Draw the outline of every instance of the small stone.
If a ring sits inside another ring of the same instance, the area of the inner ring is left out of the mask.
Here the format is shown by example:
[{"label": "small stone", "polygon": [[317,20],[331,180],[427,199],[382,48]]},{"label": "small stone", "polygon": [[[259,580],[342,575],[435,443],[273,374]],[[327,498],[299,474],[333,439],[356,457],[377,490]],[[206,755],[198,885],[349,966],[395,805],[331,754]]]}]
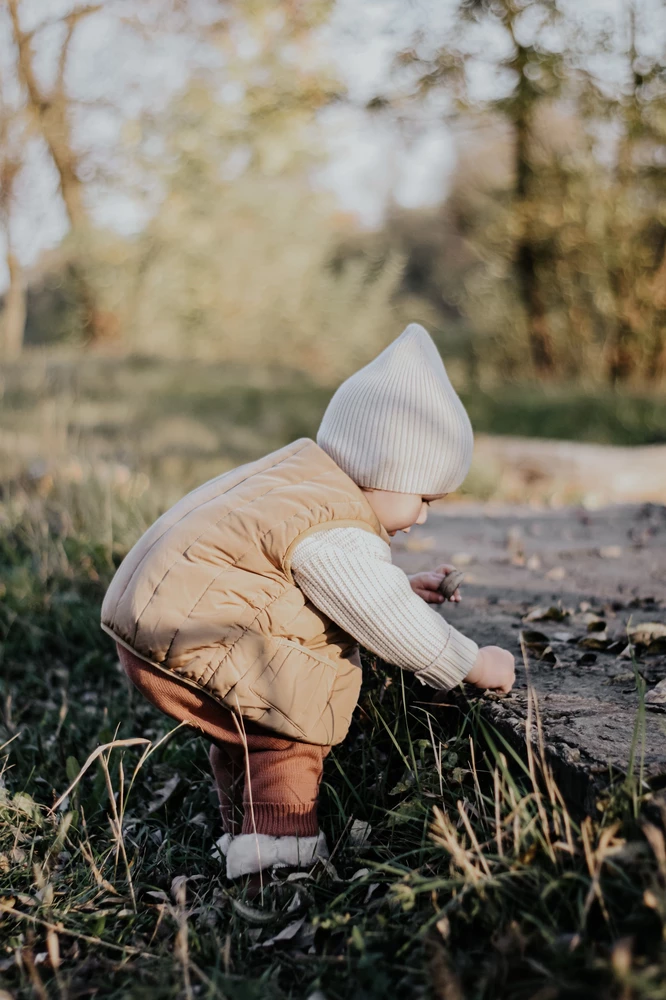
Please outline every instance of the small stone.
[{"label": "small stone", "polygon": [[464,567],[472,564],[475,560],[472,554],[465,552],[457,552],[452,557],[452,561],[455,566],[460,567]]},{"label": "small stone", "polygon": [[617,545],[610,545],[599,548],[598,553],[601,558],[611,559],[622,558],[622,548]]},{"label": "small stone", "polygon": [[558,566],[551,569],[545,574],[547,579],[553,581],[562,581],[566,576],[566,571],[564,567]]},{"label": "small stone", "polygon": [[465,575],[461,571],[454,569],[444,577],[439,587],[439,591],[446,600],[450,599],[465,579]]},{"label": "small stone", "polygon": [[542,564],[541,559],[538,554],[533,554],[527,559],[526,564],[527,569],[533,571],[537,571],[541,568]]}]

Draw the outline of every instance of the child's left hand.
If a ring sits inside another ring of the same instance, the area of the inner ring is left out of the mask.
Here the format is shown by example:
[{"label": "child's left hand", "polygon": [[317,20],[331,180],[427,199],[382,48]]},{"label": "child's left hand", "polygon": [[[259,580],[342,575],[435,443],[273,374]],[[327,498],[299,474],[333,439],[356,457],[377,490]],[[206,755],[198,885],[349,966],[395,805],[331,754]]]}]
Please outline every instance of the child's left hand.
[{"label": "child's left hand", "polygon": [[[433,571],[419,573],[409,577],[410,584],[415,593],[428,603],[443,603],[445,599],[438,589],[443,579],[456,568],[452,565],[442,564]],[[460,593],[457,589],[449,600],[456,603],[462,599]]]}]

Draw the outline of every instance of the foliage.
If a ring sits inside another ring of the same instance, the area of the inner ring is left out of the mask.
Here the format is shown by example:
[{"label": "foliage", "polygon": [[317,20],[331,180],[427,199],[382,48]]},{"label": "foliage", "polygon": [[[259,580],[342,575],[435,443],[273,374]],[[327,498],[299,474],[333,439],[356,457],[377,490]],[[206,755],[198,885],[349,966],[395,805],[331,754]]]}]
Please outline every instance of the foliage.
[{"label": "foliage", "polygon": [[[339,238],[332,205],[324,195],[310,190],[303,178],[304,167],[313,163],[302,138],[294,139],[294,114],[270,128],[263,119],[268,115],[255,91],[250,109],[220,105],[202,85],[182,96],[162,125],[164,199],[159,212],[128,256],[117,292],[126,301],[127,342],[143,353],[182,356],[184,343],[190,356],[286,365],[332,379],[367,361],[388,343],[400,319],[391,303],[402,275],[398,254],[347,261],[334,268],[334,258]],[[224,178],[238,156],[249,161],[240,173]],[[252,117],[261,113],[263,129],[255,138]],[[266,96],[270,93],[270,79],[265,85]]]},{"label": "foliage", "polygon": [[[409,37],[381,93],[366,110],[409,134],[424,120],[435,131],[443,118],[457,147],[458,167],[443,206],[409,212],[392,208],[380,233],[365,233],[312,183],[324,159],[330,125],[322,111],[353,98],[321,42],[332,4],[254,3],[223,8],[212,18],[196,0],[168,6],[156,20],[150,4],[135,0],[136,19],[124,19],[113,3],[103,9],[155,51],[176,32],[188,38],[196,55],[171,99],[130,118],[120,94],[109,95],[109,105],[124,123],[112,158],[95,148],[94,127],[77,139],[78,102],[68,85],[81,24],[102,15],[97,6],[75,6],[61,17],[59,70],[50,86],[33,71],[49,38],[48,21],[22,31],[27,12],[12,0],[14,61],[7,78],[15,98],[5,109],[12,120],[28,111],[56,168],[73,230],[30,290],[26,331],[30,342],[93,340],[126,352],[283,364],[324,380],[345,374],[377,352],[408,320],[419,319],[463,346],[470,376],[481,384],[519,378],[601,385],[660,386],[666,376],[666,240],[664,168],[666,98],[663,41],[651,28],[661,11],[660,0],[628,0],[604,17],[562,0],[460,1]],[[92,207],[103,188],[141,207],[143,221],[132,239],[94,229]],[[13,127],[3,186],[5,230],[20,213],[18,197],[28,134]],[[7,259],[12,278],[5,319],[15,357],[26,312],[19,258],[10,252]]]},{"label": "foliage", "polygon": [[[183,729],[163,741],[173,724],[127,688],[109,641],[98,628],[99,604],[113,566],[141,527],[115,496],[116,552],[96,527],[97,498],[87,486],[67,509],[24,490],[4,504],[0,550],[4,596],[0,611],[3,765],[0,805],[0,959],[3,986],[16,998],[56,996],[281,998],[310,996],[318,989],[329,999],[383,997],[390,988],[403,995],[440,998],[554,996],[663,998],[665,963],[666,873],[656,799],[648,826],[639,827],[634,806],[641,794],[619,790],[591,820],[570,816],[538,752],[526,769],[472,717],[428,704],[422,686],[368,658],[363,698],[348,740],[334,751],[327,765],[322,794],[322,823],[334,852],[331,864],[314,870],[304,882],[267,881],[261,897],[243,902],[243,888],[227,884],[211,851],[218,823],[203,741]],[[104,752],[81,777],[78,772],[97,745],[134,738],[149,739],[150,745],[119,745]],[[352,835],[354,819],[371,826],[367,840]],[[55,810],[50,809],[72,783],[70,793]]]},{"label": "foliage", "polygon": [[[439,95],[458,109],[460,165],[446,208],[440,212],[439,262],[422,261],[421,268],[444,293],[444,303],[467,318],[471,350],[479,371],[498,369],[505,377],[525,374],[601,382],[658,382],[665,377],[666,329],[664,307],[666,208],[663,162],[666,143],[663,45],[655,44],[651,25],[662,9],[648,0],[624,4],[605,20],[555,0],[499,0],[493,3],[461,3],[443,42],[424,32],[401,57],[417,78],[412,97],[417,104]],[[423,240],[412,230],[413,251],[407,261],[423,256]],[[483,73],[496,82],[479,91]]]},{"label": "foliage", "polygon": [[[173,503],[188,489],[243,462],[253,460],[302,436],[314,436],[335,384],[324,384],[290,368],[145,357],[122,359],[87,357],[51,348],[26,353],[22,361],[6,369],[0,409],[0,480],[13,486],[30,483],[48,497],[54,490],[61,503],[80,510],[79,492],[86,486],[96,495],[108,527],[111,494],[149,504],[148,516],[161,504]],[[574,440],[622,445],[666,443],[666,403],[656,394],[582,390],[569,386],[550,386],[547,391],[528,383],[493,384],[483,391],[466,380],[463,361],[454,358],[448,366],[477,432]],[[488,461],[478,454],[464,488],[469,495],[486,499],[504,488],[499,478],[489,474]]]}]

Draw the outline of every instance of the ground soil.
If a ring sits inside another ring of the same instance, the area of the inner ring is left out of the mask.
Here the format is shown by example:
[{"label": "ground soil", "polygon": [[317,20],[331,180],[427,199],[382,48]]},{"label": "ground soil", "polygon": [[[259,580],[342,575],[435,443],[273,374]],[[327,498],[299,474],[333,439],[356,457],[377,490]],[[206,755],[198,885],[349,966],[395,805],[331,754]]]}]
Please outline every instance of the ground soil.
[{"label": "ground soil", "polygon": [[[649,693],[666,675],[666,649],[663,642],[654,644],[652,651],[641,645],[624,650],[628,627],[643,622],[666,622],[666,506],[655,504],[619,505],[595,511],[573,508],[550,510],[471,504],[450,504],[432,512],[428,524],[394,540],[394,560],[408,572],[430,569],[445,561],[461,566],[466,575],[462,603],[446,605],[447,620],[481,644],[505,645],[517,656],[517,681],[513,692],[505,698],[485,694],[480,701],[481,712],[516,748],[524,750],[528,678],[535,690],[549,759],[568,798],[587,808],[609,778],[626,773],[634,749],[635,768],[653,788],[666,786],[666,705],[646,706],[644,727],[636,724],[640,701],[635,666]],[[542,660],[543,647],[527,647],[527,667],[523,661],[520,636],[526,630],[537,630],[547,636],[550,650]],[[562,620],[523,621],[531,610],[554,606],[563,612]],[[607,641],[612,643],[608,649],[590,649]]]}]

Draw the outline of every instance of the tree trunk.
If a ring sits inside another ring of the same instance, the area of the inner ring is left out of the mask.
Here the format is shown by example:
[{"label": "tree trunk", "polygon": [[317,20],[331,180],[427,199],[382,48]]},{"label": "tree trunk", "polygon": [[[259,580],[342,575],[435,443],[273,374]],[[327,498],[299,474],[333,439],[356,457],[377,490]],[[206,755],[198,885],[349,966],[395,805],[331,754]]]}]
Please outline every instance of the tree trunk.
[{"label": "tree trunk", "polygon": [[4,361],[9,362],[17,360],[22,352],[26,318],[26,292],[21,265],[12,251],[7,252],[7,263],[9,274],[9,286],[4,298],[4,306],[0,322],[2,333],[2,352]]},{"label": "tree trunk", "polygon": [[666,377],[666,244],[664,245],[660,263],[653,276],[652,283],[652,294],[654,310],[653,319],[654,337],[646,374],[649,381],[660,382]]},{"label": "tree trunk", "polygon": [[[531,123],[535,97],[532,86],[524,72],[529,58],[527,52],[513,37],[516,51],[514,65],[518,75],[518,86],[513,124],[515,137],[516,204],[520,217],[520,233],[514,259],[515,270],[527,321],[527,334],[532,363],[539,375],[552,375],[555,367],[555,361],[547,314],[538,274],[538,255],[532,230],[532,207],[530,202],[534,189],[532,164],[530,159]],[[512,22],[509,26],[513,36]]]},{"label": "tree trunk", "polygon": [[[619,259],[610,276],[610,282],[614,295],[617,320],[608,353],[608,377],[612,384],[629,380],[637,368],[639,346],[636,335],[635,317],[637,312],[634,301],[633,283],[630,267],[625,265],[626,255],[631,252],[626,230],[618,223],[612,236],[618,248]],[[622,204],[627,198],[637,179],[634,164],[634,131],[638,100],[637,95],[643,80],[634,68],[637,56],[635,41],[635,12],[632,1],[629,5],[629,47],[627,53],[627,62],[632,74],[633,90],[625,99],[622,105],[624,132],[618,147],[617,170],[618,189],[616,196],[616,202],[621,214]]]},{"label": "tree trunk", "polygon": [[[532,233],[532,226],[530,198],[533,190],[533,174],[530,158],[530,135],[531,101],[526,91],[530,84],[525,80],[526,86],[521,85],[524,77],[521,72],[517,103],[517,110],[514,122],[515,136],[516,201],[521,217],[520,235],[515,252],[515,269],[527,320],[528,340],[532,361],[536,371],[541,375],[552,375],[554,368],[554,357],[545,304],[541,290],[537,266],[538,262],[538,253]],[[517,63],[520,68],[524,68],[526,54],[519,48]]]},{"label": "tree trunk", "polygon": [[89,267],[91,222],[84,198],[83,185],[80,178],[77,159],[73,146],[63,79],[67,51],[77,19],[64,20],[67,25],[67,32],[61,53],[59,79],[51,93],[43,93],[34,71],[30,37],[21,30],[18,14],[18,0],[7,0],[18,58],[18,74],[26,90],[30,108],[51,156],[59,176],[60,188],[68,219],[77,244],[76,272],[84,314],[84,332],[87,343],[98,345],[118,338],[118,319],[100,307],[97,294],[89,274]]}]

